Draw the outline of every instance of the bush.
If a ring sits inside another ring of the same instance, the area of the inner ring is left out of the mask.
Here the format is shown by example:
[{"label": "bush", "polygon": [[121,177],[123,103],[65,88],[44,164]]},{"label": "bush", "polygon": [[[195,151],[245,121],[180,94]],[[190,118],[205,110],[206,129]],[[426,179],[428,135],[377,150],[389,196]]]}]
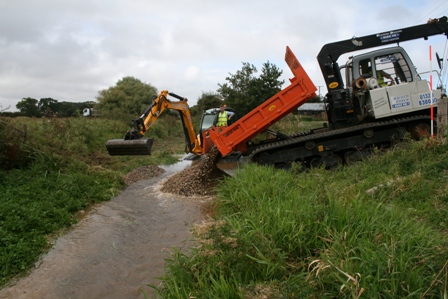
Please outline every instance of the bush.
[{"label": "bush", "polygon": [[15,167],[22,167],[26,165],[28,161],[26,158],[27,154],[26,150],[24,150],[22,144],[26,141],[27,133],[25,127],[23,130],[16,127],[13,124],[8,118],[0,118],[0,169],[11,169]]}]

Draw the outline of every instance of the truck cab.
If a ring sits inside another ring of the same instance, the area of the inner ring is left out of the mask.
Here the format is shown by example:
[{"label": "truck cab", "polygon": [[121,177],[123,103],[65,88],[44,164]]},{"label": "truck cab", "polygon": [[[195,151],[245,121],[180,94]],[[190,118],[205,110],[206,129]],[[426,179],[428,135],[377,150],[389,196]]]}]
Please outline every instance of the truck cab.
[{"label": "truck cab", "polygon": [[345,67],[345,75],[346,85],[350,90],[353,101],[354,108],[358,121],[361,121],[368,117],[375,119],[384,118],[405,113],[410,113],[429,108],[430,104],[436,104],[441,94],[441,90],[434,90],[431,97],[429,89],[429,82],[426,80],[422,80],[410,58],[403,48],[397,46],[395,47],[385,48],[350,57]]},{"label": "truck cab", "polygon": [[367,78],[372,77],[379,81],[382,73],[386,73],[394,80],[383,84],[377,83],[381,86],[392,85],[408,82],[412,82],[420,79],[415,67],[405,50],[400,47],[392,47],[390,48],[382,49],[359,55],[350,58],[348,65],[351,71],[346,73],[346,77],[347,83],[351,83],[360,77]]}]

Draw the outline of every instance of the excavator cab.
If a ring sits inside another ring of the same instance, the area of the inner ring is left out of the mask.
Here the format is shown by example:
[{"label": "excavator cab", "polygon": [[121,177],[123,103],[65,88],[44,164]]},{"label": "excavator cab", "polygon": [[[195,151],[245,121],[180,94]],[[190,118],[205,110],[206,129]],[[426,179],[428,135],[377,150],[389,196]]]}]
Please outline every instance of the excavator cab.
[{"label": "excavator cab", "polygon": [[[203,132],[204,131],[212,127],[217,125],[218,119],[219,108],[213,108],[204,111],[202,117],[199,132],[201,136]],[[228,122],[229,126],[239,119],[239,115],[235,109],[229,107],[225,107],[225,111],[226,111],[234,113],[234,115]]]},{"label": "excavator cab", "polygon": [[[208,109],[203,112],[198,135],[198,138],[203,149],[203,152],[208,152],[214,145],[209,139],[204,141],[203,132],[210,129],[212,126],[216,126],[218,122],[218,116],[220,109],[218,108],[211,108],[213,109]],[[240,117],[237,111],[229,107],[224,107],[225,111],[231,112],[234,114],[230,120],[228,120],[228,126],[229,126],[236,122]]]}]

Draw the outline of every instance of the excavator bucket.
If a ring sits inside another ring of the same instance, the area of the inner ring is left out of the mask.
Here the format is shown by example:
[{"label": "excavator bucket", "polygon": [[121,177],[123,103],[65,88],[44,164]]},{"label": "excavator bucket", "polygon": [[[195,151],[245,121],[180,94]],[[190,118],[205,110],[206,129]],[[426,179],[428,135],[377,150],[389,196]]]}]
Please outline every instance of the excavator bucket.
[{"label": "excavator bucket", "polygon": [[154,138],[142,138],[140,139],[126,140],[122,139],[118,139],[108,140],[106,144],[106,147],[108,151],[109,155],[123,156],[126,155],[151,155],[151,150]]}]

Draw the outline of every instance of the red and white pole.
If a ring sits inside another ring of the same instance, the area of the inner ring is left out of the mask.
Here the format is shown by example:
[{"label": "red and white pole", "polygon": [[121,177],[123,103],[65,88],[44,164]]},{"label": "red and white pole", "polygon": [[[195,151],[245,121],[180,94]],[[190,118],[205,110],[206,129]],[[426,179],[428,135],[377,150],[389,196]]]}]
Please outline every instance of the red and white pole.
[{"label": "red and white pole", "polygon": [[431,130],[431,138],[434,138],[434,116],[433,97],[432,78],[432,47],[430,44],[429,49],[430,68],[430,112]]}]

